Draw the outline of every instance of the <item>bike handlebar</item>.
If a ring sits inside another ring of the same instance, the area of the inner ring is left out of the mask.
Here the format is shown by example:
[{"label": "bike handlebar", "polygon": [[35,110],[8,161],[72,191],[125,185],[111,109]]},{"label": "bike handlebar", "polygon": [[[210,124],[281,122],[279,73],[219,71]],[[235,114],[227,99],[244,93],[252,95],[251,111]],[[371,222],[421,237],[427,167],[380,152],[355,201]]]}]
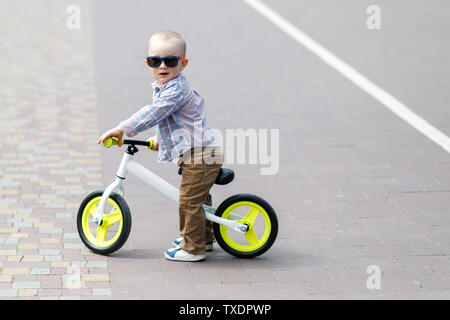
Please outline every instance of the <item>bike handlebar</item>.
[{"label": "bike handlebar", "polygon": [[[123,139],[122,142],[123,144],[136,145],[146,146],[147,148],[152,149],[154,142],[153,140],[145,140],[147,141],[137,140]],[[103,141],[103,145],[107,148],[109,148],[113,145],[118,145],[118,140],[117,138],[113,138],[109,137]]]}]

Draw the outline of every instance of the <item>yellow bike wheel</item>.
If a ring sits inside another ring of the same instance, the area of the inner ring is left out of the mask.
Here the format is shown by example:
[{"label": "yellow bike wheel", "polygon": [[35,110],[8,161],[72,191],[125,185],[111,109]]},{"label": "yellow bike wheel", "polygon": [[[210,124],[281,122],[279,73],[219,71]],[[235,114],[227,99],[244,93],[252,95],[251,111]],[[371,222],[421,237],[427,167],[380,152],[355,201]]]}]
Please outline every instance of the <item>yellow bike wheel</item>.
[{"label": "yellow bike wheel", "polygon": [[278,231],[278,221],[274,210],[265,200],[257,196],[249,194],[239,194],[230,197],[220,204],[216,211],[216,216],[226,219],[233,220],[248,225],[248,231],[244,234],[238,232],[218,224],[214,224],[213,228],[217,243],[227,252],[239,258],[252,258],[260,255],[267,251],[273,244],[276,238]]},{"label": "yellow bike wheel", "polygon": [[129,208],[123,197],[116,193],[112,193],[105,204],[104,213],[102,219],[102,223],[99,227],[94,221],[103,192],[103,190],[99,190],[91,193],[84,199],[78,211],[77,220],[77,226],[78,232],[83,243],[91,250],[96,253],[105,255],[117,251],[126,241],[129,235],[131,228],[131,216]]}]

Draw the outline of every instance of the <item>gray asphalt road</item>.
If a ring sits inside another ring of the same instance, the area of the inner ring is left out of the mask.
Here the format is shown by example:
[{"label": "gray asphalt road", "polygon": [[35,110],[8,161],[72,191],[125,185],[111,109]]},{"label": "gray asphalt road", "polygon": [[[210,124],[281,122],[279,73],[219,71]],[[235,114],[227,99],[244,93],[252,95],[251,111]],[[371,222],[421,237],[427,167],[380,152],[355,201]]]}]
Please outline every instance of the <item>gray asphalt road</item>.
[{"label": "gray asphalt road", "polygon": [[[279,171],[274,175],[260,175],[261,164],[226,164],[236,172],[236,180],[230,185],[213,187],[214,203],[218,204],[229,195],[241,192],[255,193],[267,199],[278,213],[280,227],[278,240],[271,250],[256,260],[240,260],[230,256],[217,247],[204,262],[195,264],[172,263],[164,260],[163,253],[177,235],[177,207],[131,176],[126,182],[126,198],[133,212],[133,226],[129,240],[121,250],[108,258],[113,298],[295,299],[300,298],[449,298],[450,280],[450,218],[450,162],[449,154],[340,75],[241,1],[173,1],[167,2],[133,1],[98,1],[93,2],[93,26],[97,89],[101,131],[107,130],[152,100],[151,75],[144,63],[147,40],[152,33],[161,30],[176,30],[186,38],[190,63],[185,73],[191,84],[206,99],[208,120],[213,127],[220,129],[279,129]],[[369,31],[366,26],[368,1],[359,2],[347,1],[264,1],[272,8],[445,133],[450,134],[449,94],[447,90],[450,73],[446,51],[449,41],[446,2],[404,1],[377,1],[381,11],[381,30]],[[156,155],[143,149],[137,156],[138,160],[175,185],[179,183],[175,165],[156,165]],[[120,160],[121,150],[102,150],[104,184],[112,180]],[[381,289],[371,289],[366,286],[369,265],[379,266],[381,273]],[[152,134],[151,130],[137,136],[145,139]]]}]

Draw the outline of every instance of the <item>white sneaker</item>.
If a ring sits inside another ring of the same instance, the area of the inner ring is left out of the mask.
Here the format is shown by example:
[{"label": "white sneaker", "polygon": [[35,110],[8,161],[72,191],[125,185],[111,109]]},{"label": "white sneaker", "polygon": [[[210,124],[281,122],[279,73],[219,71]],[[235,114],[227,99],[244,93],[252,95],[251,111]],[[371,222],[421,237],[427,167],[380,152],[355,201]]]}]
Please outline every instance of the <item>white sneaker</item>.
[{"label": "white sneaker", "polygon": [[[208,251],[212,251],[213,247],[213,243],[216,241],[214,240],[210,241],[205,243],[205,250]],[[183,237],[179,237],[173,241],[173,244],[175,247],[180,245],[183,240],[184,242],[184,238]]]},{"label": "white sneaker", "polygon": [[205,259],[206,255],[205,254],[195,255],[187,252],[179,247],[175,247],[167,250],[166,250],[165,254],[165,258],[169,260],[176,261],[191,261],[189,262],[199,261]]}]

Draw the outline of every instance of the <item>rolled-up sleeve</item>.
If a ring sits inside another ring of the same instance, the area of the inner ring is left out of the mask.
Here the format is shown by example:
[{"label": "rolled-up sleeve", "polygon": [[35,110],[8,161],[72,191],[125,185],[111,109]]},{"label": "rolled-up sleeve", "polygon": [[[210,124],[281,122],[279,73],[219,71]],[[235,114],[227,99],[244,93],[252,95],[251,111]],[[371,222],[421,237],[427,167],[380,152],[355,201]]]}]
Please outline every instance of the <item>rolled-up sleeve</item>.
[{"label": "rolled-up sleeve", "polygon": [[155,99],[151,105],[147,105],[143,107],[129,118],[121,122],[119,125],[127,136],[131,137],[136,135],[141,132],[151,128],[161,121],[162,121],[177,111],[182,106],[183,100],[183,88],[179,83],[175,82],[162,90],[160,96]]}]

